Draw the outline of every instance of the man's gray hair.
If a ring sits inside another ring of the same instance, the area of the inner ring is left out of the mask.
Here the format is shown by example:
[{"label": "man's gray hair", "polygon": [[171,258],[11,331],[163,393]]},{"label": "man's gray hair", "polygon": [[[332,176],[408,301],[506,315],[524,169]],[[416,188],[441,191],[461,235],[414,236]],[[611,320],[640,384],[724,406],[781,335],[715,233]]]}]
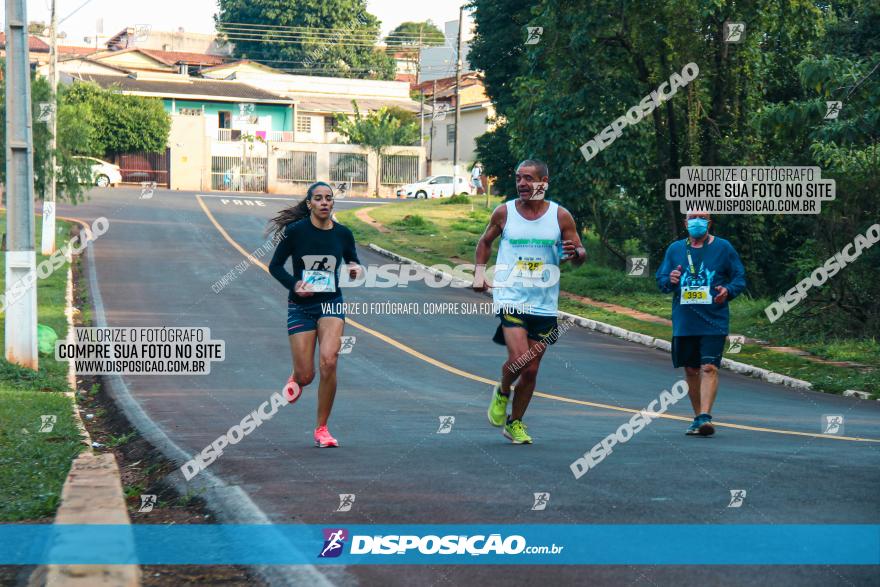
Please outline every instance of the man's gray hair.
[{"label": "man's gray hair", "polygon": [[524,166],[535,167],[540,177],[549,176],[549,171],[548,167],[546,163],[540,160],[536,159],[526,159],[517,164],[517,169],[518,169]]}]

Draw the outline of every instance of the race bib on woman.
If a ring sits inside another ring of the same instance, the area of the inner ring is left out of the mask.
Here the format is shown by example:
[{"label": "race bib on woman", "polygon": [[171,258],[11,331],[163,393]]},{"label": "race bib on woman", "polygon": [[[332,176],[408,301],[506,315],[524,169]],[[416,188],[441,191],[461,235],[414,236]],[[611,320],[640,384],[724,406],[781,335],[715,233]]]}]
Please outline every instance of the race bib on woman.
[{"label": "race bib on woman", "polygon": [[335,292],[336,290],[334,277],[336,265],[336,259],[334,256],[314,255],[304,255],[303,260],[304,268],[302,274],[302,279],[308,291],[317,292]]}]

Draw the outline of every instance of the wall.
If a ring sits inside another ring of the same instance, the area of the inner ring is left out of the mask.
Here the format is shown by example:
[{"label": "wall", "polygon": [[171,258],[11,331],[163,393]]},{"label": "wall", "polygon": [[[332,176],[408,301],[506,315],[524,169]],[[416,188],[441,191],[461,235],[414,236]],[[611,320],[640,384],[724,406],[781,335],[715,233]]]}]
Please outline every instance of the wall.
[{"label": "wall", "polygon": [[[348,195],[358,197],[371,197],[375,195],[376,157],[359,146],[343,144],[301,143],[285,143],[270,146],[272,155],[268,159],[268,193],[303,195],[310,182],[283,182],[277,180],[277,158],[284,156],[285,151],[304,151],[316,153],[316,170],[317,180],[330,182],[330,153],[364,153],[368,155],[367,159],[368,165],[367,184],[353,184]],[[391,155],[398,154],[419,155],[419,177],[425,177],[425,150],[417,146],[390,147],[386,154]],[[212,143],[211,156],[241,156],[243,147],[241,143]],[[380,188],[380,197],[396,197],[395,190],[400,186],[383,184]],[[253,151],[253,156],[265,156],[267,145],[256,144]],[[210,167],[210,161],[206,164]]]},{"label": "wall", "polygon": [[171,131],[169,135],[169,145],[171,150],[170,165],[171,189],[190,190],[203,190],[203,170],[206,165],[210,168],[210,138],[206,134],[206,125],[204,116],[190,116],[172,115]]},{"label": "wall", "polygon": [[[223,111],[228,111],[232,113],[232,128],[245,128],[237,119],[239,111],[238,103],[228,102],[210,102],[204,101],[163,98],[164,107],[167,112],[174,114],[180,108],[187,108],[204,109],[207,124],[214,132],[218,128],[219,122],[218,112]],[[270,125],[267,129],[261,123],[256,126],[262,130],[293,131],[293,113],[290,105],[277,104],[255,104],[255,113],[260,119],[267,118]],[[321,128],[323,132],[323,121]]]},{"label": "wall", "polygon": [[344,138],[336,132],[325,133],[325,117],[332,116],[330,113],[322,113],[306,112],[300,111],[297,116],[299,120],[308,116],[311,120],[311,133],[305,133],[297,130],[295,139],[299,142],[329,143],[336,143],[345,142]]},{"label": "wall", "polygon": [[[476,138],[493,128],[487,121],[492,112],[491,108],[481,108],[463,109],[461,113],[461,129],[459,139],[459,149],[460,173],[472,165],[476,158]],[[450,111],[446,115],[445,120],[434,120],[434,141],[433,150],[430,151],[429,141],[425,140],[425,150],[432,152],[433,162],[453,161],[453,144],[447,144],[447,127],[455,124],[454,112]],[[430,134],[430,116],[425,121],[426,136]],[[437,175],[436,166],[432,165],[431,175]]]},{"label": "wall", "polygon": [[[211,168],[212,156],[241,157],[249,146],[243,142],[218,142],[205,116],[172,115],[172,124],[169,142],[171,153],[170,167],[171,179],[171,189],[188,190],[211,190]],[[368,153],[367,184],[355,184],[349,192],[349,196],[362,197],[374,196],[377,165],[377,159],[358,145],[296,142],[298,143],[254,143],[251,155],[257,157],[266,157],[269,152],[266,174],[268,178],[267,192],[274,193],[302,195],[309,184],[300,182],[283,182],[277,180],[277,159],[286,155],[285,151],[304,151],[316,153],[316,175],[318,180],[329,181],[330,173],[330,153]],[[418,146],[400,146],[388,148],[387,155],[402,154],[419,156],[418,172],[419,178],[424,177],[426,167],[425,150]],[[381,185],[379,194],[384,197],[395,197],[396,185]]]}]

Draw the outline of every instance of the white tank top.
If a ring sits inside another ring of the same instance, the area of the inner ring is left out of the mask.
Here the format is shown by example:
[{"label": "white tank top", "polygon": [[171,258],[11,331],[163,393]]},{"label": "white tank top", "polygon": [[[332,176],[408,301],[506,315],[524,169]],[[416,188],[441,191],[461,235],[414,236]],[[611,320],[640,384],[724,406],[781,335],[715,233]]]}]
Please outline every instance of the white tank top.
[{"label": "white tank top", "polygon": [[559,284],[559,256],[558,247],[561,242],[561,231],[558,220],[558,204],[548,201],[549,209],[537,220],[527,220],[520,215],[516,208],[516,199],[506,202],[507,216],[499,247],[493,281],[493,300],[497,305],[514,306],[524,306],[527,313],[545,316],[556,316],[558,308]]}]

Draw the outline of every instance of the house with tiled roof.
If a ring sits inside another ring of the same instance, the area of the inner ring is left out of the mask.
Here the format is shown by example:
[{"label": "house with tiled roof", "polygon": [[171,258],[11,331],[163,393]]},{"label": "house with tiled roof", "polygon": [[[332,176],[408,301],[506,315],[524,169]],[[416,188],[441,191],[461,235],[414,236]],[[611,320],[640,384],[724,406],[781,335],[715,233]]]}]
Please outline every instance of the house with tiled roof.
[{"label": "house with tiled roof", "polygon": [[[161,100],[172,121],[168,153],[170,185],[181,189],[212,189],[276,191],[321,179],[348,185],[350,193],[366,195],[375,191],[375,167],[380,163],[361,146],[349,144],[336,130],[337,114],[354,114],[353,100],[362,112],[391,106],[417,114],[420,105],[411,99],[407,82],[291,75],[249,60],[231,61],[224,56],[136,47],[81,54],[67,54],[58,61],[61,83],[93,83],[108,90]],[[393,147],[381,162],[380,193],[393,194],[399,186],[424,176],[424,149],[417,144]]]},{"label": "house with tiled roof", "polygon": [[[455,138],[455,76],[422,82],[418,87],[419,92],[423,94],[426,107],[422,117],[424,126],[429,127],[426,147],[429,161],[429,173],[435,174],[451,172],[453,160],[453,150]],[[462,75],[459,90],[460,106],[459,161],[462,170],[472,167],[476,159],[476,138],[494,128],[495,109],[485,91],[485,87],[480,73],[470,72]]]},{"label": "house with tiled roof", "polygon": [[[41,39],[35,35],[28,35],[29,60],[31,64],[38,64],[47,63],[49,59],[49,45]],[[5,58],[6,54],[6,37],[5,32],[0,32],[0,57]]]}]

